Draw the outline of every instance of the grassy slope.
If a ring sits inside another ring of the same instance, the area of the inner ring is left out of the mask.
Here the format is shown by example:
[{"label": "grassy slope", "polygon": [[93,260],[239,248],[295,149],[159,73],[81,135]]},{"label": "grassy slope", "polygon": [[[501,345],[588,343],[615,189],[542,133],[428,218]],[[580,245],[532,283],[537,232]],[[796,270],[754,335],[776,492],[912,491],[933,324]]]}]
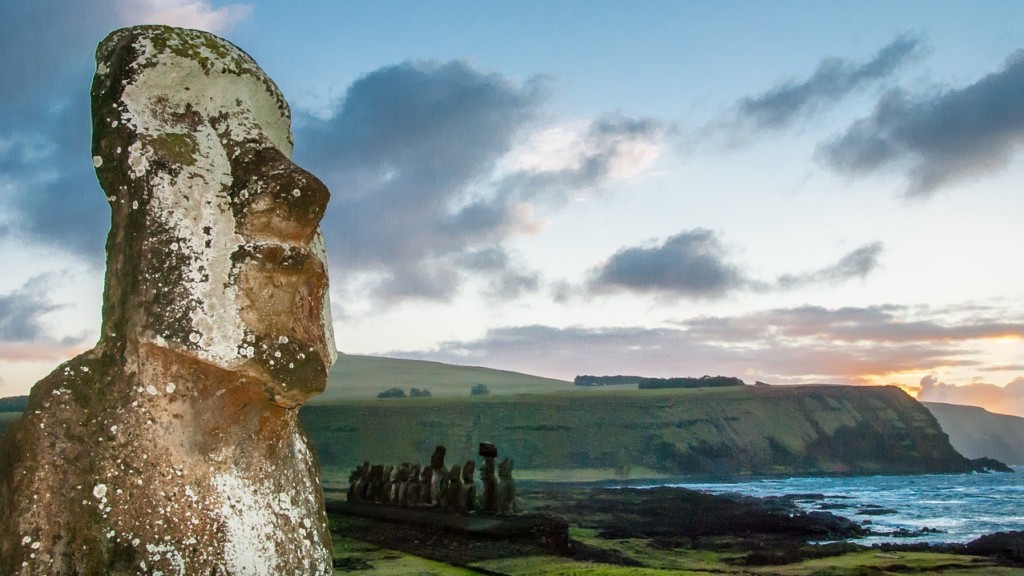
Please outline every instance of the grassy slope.
[{"label": "grassy slope", "polygon": [[0,435],[15,422],[21,416],[21,412],[0,412]]},{"label": "grassy slope", "polygon": [[477,384],[485,384],[493,395],[542,393],[575,389],[571,382],[533,376],[513,372],[477,367],[458,366],[433,362],[354,355],[340,355],[330,372],[327,388],[323,394],[311,400],[310,405],[322,405],[353,400],[376,398],[379,392],[395,387],[401,388],[408,393],[411,387],[429,390],[433,397],[454,397],[469,396],[471,388]]},{"label": "grassy slope", "polygon": [[750,387],[685,390],[616,390],[530,395],[351,401],[303,408],[302,419],[313,439],[324,467],[342,473],[364,460],[387,464],[425,461],[437,443],[448,447],[448,465],[475,456],[478,442],[496,442],[502,456],[514,457],[519,478],[530,477],[522,470],[551,471],[601,469],[608,478],[616,468],[621,473],[645,468],[671,474],[785,474],[795,472],[868,472],[928,471],[958,458],[930,413],[896,388],[814,387]]},{"label": "grassy slope", "polygon": [[1008,464],[1024,465],[1024,418],[992,413],[979,407],[940,403],[926,402],[924,404],[935,416],[944,430],[949,435],[951,444],[959,451],[970,459],[985,456],[995,458]]}]

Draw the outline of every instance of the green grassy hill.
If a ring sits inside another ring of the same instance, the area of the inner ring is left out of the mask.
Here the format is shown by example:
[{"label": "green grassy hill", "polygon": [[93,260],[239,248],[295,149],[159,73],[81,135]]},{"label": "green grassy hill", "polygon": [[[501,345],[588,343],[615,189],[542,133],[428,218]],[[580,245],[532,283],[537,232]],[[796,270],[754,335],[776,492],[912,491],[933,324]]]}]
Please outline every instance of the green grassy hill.
[{"label": "green grassy hill", "polygon": [[[424,462],[437,443],[449,447],[449,463],[475,457],[479,441],[495,442],[503,455],[515,458],[519,477],[563,479],[609,478],[614,476],[783,474],[798,473],[879,473],[952,471],[964,468],[965,460],[956,453],[932,413],[898,389],[824,386],[784,387],[750,387],[684,390],[640,390],[619,386],[580,388],[568,382],[491,369],[343,354],[331,371],[327,390],[302,409],[301,417],[318,450],[326,475],[347,476],[347,471],[365,459],[379,463]],[[993,445],[990,439],[967,443],[963,431],[979,428],[961,417],[962,425],[948,424],[957,444],[970,456],[985,455],[1016,462],[1021,460],[973,447]],[[433,397],[377,400],[377,393],[393,387],[428,389]],[[488,387],[489,396],[470,396],[470,390],[479,383]],[[8,426],[17,415],[0,414],[0,430]],[[942,407],[931,408],[946,423]]]},{"label": "green grassy hill", "polygon": [[0,412],[0,435],[15,422],[20,418],[21,412]]},{"label": "green grassy hill", "polygon": [[456,397],[469,396],[474,385],[485,384],[492,395],[546,393],[554,391],[574,390],[574,385],[570,382],[487,368],[451,365],[435,362],[397,359],[369,356],[339,354],[338,360],[330,371],[328,385],[324,393],[312,399],[309,405],[323,405],[354,400],[376,398],[379,392],[395,387],[402,388],[407,394],[412,387],[429,390],[433,397]]},{"label": "green grassy hill", "polygon": [[1014,416],[992,413],[979,407],[930,402],[924,404],[935,416],[945,432],[949,435],[951,444],[960,452],[969,458],[989,457],[997,459],[1008,464],[1024,465],[1024,418]]},{"label": "green grassy hill", "polygon": [[748,387],[681,390],[621,390],[525,395],[349,401],[303,407],[301,417],[312,438],[324,467],[340,475],[364,460],[384,464],[425,461],[436,444],[448,447],[448,464],[475,457],[479,441],[496,443],[502,456],[514,457],[519,477],[569,478],[584,470],[597,471],[596,478],[654,473],[673,475],[726,475],[816,473],[876,473],[965,471],[969,463],[953,449],[929,411],[897,388],[809,386],[801,387]]}]

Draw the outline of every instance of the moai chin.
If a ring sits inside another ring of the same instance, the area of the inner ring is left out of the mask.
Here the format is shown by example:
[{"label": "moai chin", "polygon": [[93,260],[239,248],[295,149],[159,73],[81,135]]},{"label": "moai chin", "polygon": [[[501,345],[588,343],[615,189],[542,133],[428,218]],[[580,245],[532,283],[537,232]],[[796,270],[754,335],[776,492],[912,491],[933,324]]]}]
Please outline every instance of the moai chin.
[{"label": "moai chin", "polygon": [[315,456],[297,421],[299,405],[324,389],[335,351],[329,311],[326,257],[319,224],[330,194],[320,181],[291,162],[290,110],[276,86],[246,53],[208,32],[143,25],[115,31],[99,45],[92,91],[94,167],[112,209],[101,335],[96,347],[64,364],[34,386],[26,414],[4,439],[0,460],[0,573],[25,575],[186,574],[264,575],[331,574],[330,542]]}]

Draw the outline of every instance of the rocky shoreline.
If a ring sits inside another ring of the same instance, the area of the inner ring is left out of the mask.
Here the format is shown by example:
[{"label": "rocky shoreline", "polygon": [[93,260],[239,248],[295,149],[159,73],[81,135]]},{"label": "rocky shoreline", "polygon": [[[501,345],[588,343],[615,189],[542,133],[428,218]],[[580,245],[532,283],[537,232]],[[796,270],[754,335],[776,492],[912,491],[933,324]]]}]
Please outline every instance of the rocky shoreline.
[{"label": "rocky shoreline", "polygon": [[347,514],[341,506],[329,507],[333,531],[343,536],[366,540],[385,548],[404,551],[458,566],[477,567],[488,560],[545,555],[562,557],[574,561],[625,567],[663,567],[668,558],[697,551],[718,554],[728,569],[785,565],[864,552],[883,560],[917,552],[962,556],[968,564],[945,561],[949,568],[1024,567],[1024,532],[993,534],[966,544],[879,544],[865,547],[854,540],[872,533],[870,528],[826,510],[802,511],[796,502],[823,497],[812,493],[763,498],[735,495],[715,495],[678,487],[634,488],[613,488],[578,485],[524,483],[521,489],[523,507],[532,518],[560,519],[570,526],[568,543],[554,546],[542,539],[497,531],[477,534],[391,518],[376,518]]}]

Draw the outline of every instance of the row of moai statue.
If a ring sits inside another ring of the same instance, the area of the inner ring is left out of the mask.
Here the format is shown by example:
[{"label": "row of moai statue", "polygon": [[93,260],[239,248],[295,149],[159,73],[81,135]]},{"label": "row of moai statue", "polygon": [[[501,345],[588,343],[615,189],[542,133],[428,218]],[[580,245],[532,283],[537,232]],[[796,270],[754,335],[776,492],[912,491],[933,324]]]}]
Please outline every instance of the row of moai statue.
[{"label": "row of moai statue", "polygon": [[517,511],[514,480],[512,476],[514,461],[506,457],[496,468],[497,449],[492,443],[481,443],[479,453],[483,460],[479,480],[474,479],[476,463],[469,459],[460,467],[457,463],[448,470],[445,466],[446,447],[437,445],[428,465],[423,466],[406,463],[396,466],[364,463],[356,468],[349,477],[348,501],[390,504],[405,507],[429,507],[461,513],[476,512],[487,514],[506,514]]}]

